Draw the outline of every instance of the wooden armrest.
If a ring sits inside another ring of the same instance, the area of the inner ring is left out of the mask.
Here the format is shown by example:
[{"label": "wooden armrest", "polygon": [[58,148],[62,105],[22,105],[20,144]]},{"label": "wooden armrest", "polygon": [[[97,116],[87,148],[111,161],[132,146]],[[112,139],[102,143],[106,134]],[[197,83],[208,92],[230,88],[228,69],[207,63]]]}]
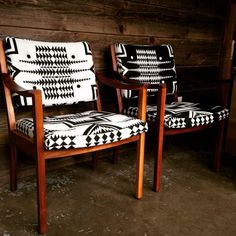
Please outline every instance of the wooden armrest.
[{"label": "wooden armrest", "polygon": [[125,82],[112,79],[109,78],[104,75],[104,74],[98,72],[97,71],[96,76],[98,80],[98,81],[108,86],[115,88],[122,89],[137,90],[146,89],[146,86],[144,84],[140,84],[134,83],[135,84],[125,83]]},{"label": "wooden armrest", "polygon": [[147,96],[147,90],[145,85],[141,84],[131,84],[116,80],[108,78],[103,74],[101,73],[96,73],[96,74],[98,81],[108,86],[112,87],[116,89],[121,89],[138,90],[139,95],[138,96],[138,105],[139,109],[138,114],[138,118],[144,121],[145,123],[146,119],[146,114]]},{"label": "wooden armrest", "polygon": [[[14,80],[7,74],[3,73],[2,75],[2,79],[4,84],[10,91],[18,94],[25,97],[33,97],[35,93],[35,92],[37,93],[39,92],[36,92],[38,90],[27,90],[23,88],[14,82]],[[38,91],[40,91],[39,89]]]},{"label": "wooden armrest", "polygon": [[32,99],[33,120],[34,120],[35,135],[34,140],[41,149],[43,146],[43,114],[42,99],[42,95],[41,90],[26,90],[20,86],[15,83],[11,77],[7,74],[3,73],[1,75],[4,87],[6,104],[7,108],[8,121],[9,127],[9,131],[14,131],[15,129],[16,117],[15,118],[14,106],[13,106],[11,93],[13,93],[13,92],[25,97],[31,97]]},{"label": "wooden armrest", "polygon": [[120,74],[116,71],[114,71],[115,77],[120,81],[122,81],[129,84],[138,84],[142,85],[141,84],[146,86],[146,87],[150,89],[150,88],[154,89],[158,89],[159,88],[159,84],[152,84],[146,83],[142,83],[138,80],[134,79],[130,79]]}]

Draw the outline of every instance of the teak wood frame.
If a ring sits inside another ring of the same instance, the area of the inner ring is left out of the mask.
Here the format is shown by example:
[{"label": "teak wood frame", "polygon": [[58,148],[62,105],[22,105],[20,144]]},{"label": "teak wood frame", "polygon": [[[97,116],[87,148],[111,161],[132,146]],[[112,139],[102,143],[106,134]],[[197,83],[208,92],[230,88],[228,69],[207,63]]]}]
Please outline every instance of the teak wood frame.
[{"label": "teak wood frame", "polygon": [[[0,41],[0,62],[1,76],[5,97],[7,113],[10,153],[10,187],[13,192],[17,189],[17,148],[21,149],[22,151],[35,158],[36,164],[37,188],[38,212],[38,219],[39,233],[43,234],[47,232],[46,196],[46,181],[45,183],[46,173],[45,165],[46,160],[87,153],[90,153],[109,148],[113,148],[125,144],[132,142],[137,142],[136,176],[135,191],[135,196],[138,200],[142,198],[143,190],[144,155],[145,139],[145,133],[144,133],[116,142],[92,147],[55,150],[45,150],[44,146],[44,142],[43,119],[44,115],[42,103],[42,95],[40,90],[26,90],[16,84],[8,74],[7,65],[3,47],[3,41]],[[13,92],[23,96],[32,98],[32,109],[35,131],[33,139],[27,137],[16,130],[16,120],[14,108],[11,96]],[[101,83],[114,88],[125,89],[133,89],[139,91],[139,106],[140,110],[138,118],[144,121],[146,120],[146,85],[131,85],[106,78],[103,74],[97,72],[96,76],[98,85]],[[101,105],[99,92],[98,91],[97,110],[101,111]]]},{"label": "teak wood frame", "polygon": [[[154,164],[154,175],[153,188],[156,192],[160,191],[161,181],[162,160],[163,148],[163,140],[164,136],[170,136],[174,135],[181,134],[203,130],[215,126],[217,130],[215,142],[214,164],[213,169],[218,172],[220,169],[221,154],[222,152],[224,135],[225,131],[225,127],[226,119],[223,120],[210,125],[204,125],[196,127],[190,128],[179,128],[173,129],[164,127],[165,102],[166,102],[165,95],[166,97],[166,88],[163,88],[163,85],[144,84],[149,88],[158,88],[157,101],[157,120],[154,122],[149,121],[149,123],[153,123],[156,130],[156,146]],[[114,77],[118,78],[121,81],[132,84],[140,84],[139,81],[125,77],[118,73],[117,66],[115,51],[115,45],[110,45],[110,48]],[[119,112],[122,112],[124,107],[123,103],[123,99],[121,94],[121,90],[118,88],[116,89],[118,101]],[[177,102],[178,96],[177,91],[173,96],[173,100]]]}]

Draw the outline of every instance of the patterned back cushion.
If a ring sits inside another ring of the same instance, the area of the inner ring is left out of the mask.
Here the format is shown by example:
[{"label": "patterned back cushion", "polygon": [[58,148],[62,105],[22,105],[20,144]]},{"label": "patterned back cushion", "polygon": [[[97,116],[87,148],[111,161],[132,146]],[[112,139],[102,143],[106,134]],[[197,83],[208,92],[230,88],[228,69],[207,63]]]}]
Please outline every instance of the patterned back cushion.
[{"label": "patterned back cushion", "polygon": [[[134,79],[138,80],[142,83],[148,83],[152,84],[167,83],[167,94],[174,94],[177,89],[177,79],[173,51],[171,45],[157,45],[153,46],[149,45],[130,45],[121,43],[115,44],[115,52],[117,64],[117,69],[119,73],[126,77],[130,79]],[[123,91],[123,96],[127,98],[135,97],[135,94],[131,91],[127,91]],[[154,94],[158,89],[148,89],[148,95]]]},{"label": "patterned back cushion", "polygon": [[[17,84],[26,89],[38,89],[42,90],[43,101],[43,105],[48,106],[64,104],[73,104],[82,101],[89,101],[96,100],[96,85],[94,67],[91,51],[88,42],[68,42],[64,43],[54,42],[45,42],[22,39],[10,37],[4,39],[4,47],[8,65],[9,73]],[[22,97],[18,95],[14,97],[15,106],[19,106],[32,105],[30,99],[25,101]]]}]

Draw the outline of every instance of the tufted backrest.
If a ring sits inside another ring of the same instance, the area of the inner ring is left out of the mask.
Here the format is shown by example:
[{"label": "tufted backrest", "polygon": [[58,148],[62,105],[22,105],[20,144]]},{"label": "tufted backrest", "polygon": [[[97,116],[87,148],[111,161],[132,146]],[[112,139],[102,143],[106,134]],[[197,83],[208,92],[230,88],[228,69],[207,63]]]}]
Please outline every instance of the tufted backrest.
[{"label": "tufted backrest", "polygon": [[[92,55],[89,44],[86,42],[48,42],[36,41],[11,37],[6,37],[4,41],[4,49],[9,73],[17,84],[26,89],[39,89],[42,91],[43,105],[47,106],[77,103],[81,101],[89,101],[96,100],[97,97],[94,67]],[[14,96],[14,102],[16,106],[22,106],[31,105],[31,100],[24,100],[22,96]]]},{"label": "tufted backrest", "polygon": [[[153,84],[166,83],[167,87],[167,94],[174,94],[177,90],[177,79],[173,51],[171,46],[167,44],[159,45],[130,45],[122,43],[118,43],[114,45],[115,51],[116,62],[117,68],[117,72],[126,77],[132,79],[139,80],[139,82]],[[124,90],[126,91],[122,91],[123,96],[127,98],[135,97],[135,94],[130,91]],[[148,89],[148,95],[154,94],[158,89]]]}]

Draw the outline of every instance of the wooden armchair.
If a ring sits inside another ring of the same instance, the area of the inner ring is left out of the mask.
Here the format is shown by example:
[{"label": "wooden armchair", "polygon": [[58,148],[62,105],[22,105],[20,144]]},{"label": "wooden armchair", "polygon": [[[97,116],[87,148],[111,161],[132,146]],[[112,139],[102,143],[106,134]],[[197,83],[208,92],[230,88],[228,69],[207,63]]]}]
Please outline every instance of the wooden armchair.
[{"label": "wooden armchair", "polygon": [[[21,150],[36,160],[37,180],[38,216],[39,233],[47,233],[46,206],[45,165],[46,160],[87,153],[114,147],[132,142],[137,142],[136,182],[135,195],[137,199],[142,198],[145,132],[147,131],[147,124],[145,120],[146,112],[146,88],[142,85],[131,85],[108,79],[101,74],[95,74],[92,54],[88,42],[75,42],[67,43],[34,41],[10,37],[6,37],[0,44],[1,77],[5,94],[8,124],[10,151],[10,186],[12,191],[17,190],[17,148]],[[137,91],[139,95],[139,113],[138,118],[132,118],[125,115],[102,111],[98,87],[100,83],[116,88],[125,89],[131,89]],[[70,105],[94,100],[98,109],[72,114],[57,115],[44,117],[44,106],[55,106],[58,111],[61,105]],[[30,106],[32,110],[32,117],[17,120],[15,114],[15,107],[21,108],[23,106]]]},{"label": "wooden armchair", "polygon": [[[118,43],[110,46],[114,76],[116,79],[133,84],[145,84],[148,88],[148,98],[153,101],[147,103],[147,121],[154,124],[157,130],[156,151],[154,173],[154,190],[159,191],[160,187],[162,159],[163,141],[161,137],[165,135],[167,136],[198,131],[214,126],[217,128],[216,142],[214,158],[214,167],[217,172],[220,167],[220,159],[222,148],[225,122],[229,115],[229,111],[227,108],[215,105],[203,104],[192,102],[178,101],[177,88],[177,78],[173,50],[171,45],[130,45],[122,43]],[[136,118],[139,110],[137,106],[127,105],[124,101],[130,100],[136,96],[135,92],[130,90],[124,90],[117,88],[117,94],[119,101],[119,111]],[[162,94],[164,94],[160,87],[158,88],[161,84],[165,84],[167,88],[166,104]],[[158,94],[158,98],[157,103],[151,98]]]}]

